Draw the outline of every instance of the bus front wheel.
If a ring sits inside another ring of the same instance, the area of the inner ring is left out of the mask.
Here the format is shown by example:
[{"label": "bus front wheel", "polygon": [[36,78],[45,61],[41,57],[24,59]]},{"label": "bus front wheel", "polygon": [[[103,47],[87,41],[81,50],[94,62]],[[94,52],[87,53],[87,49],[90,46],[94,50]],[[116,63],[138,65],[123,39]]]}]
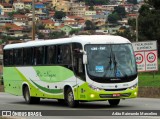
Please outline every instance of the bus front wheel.
[{"label": "bus front wheel", "polygon": [[79,101],[74,100],[74,95],[71,88],[67,88],[69,89],[66,91],[66,95],[65,98],[66,96],[66,101],[69,107],[77,107],[79,103]]},{"label": "bus front wheel", "polygon": [[24,89],[24,95],[25,101],[29,104],[35,104],[40,102],[40,98],[38,97],[31,97],[30,94],[29,88],[26,86]]},{"label": "bus front wheel", "polygon": [[120,100],[121,99],[112,99],[108,100],[108,101],[111,106],[117,106],[119,104]]}]

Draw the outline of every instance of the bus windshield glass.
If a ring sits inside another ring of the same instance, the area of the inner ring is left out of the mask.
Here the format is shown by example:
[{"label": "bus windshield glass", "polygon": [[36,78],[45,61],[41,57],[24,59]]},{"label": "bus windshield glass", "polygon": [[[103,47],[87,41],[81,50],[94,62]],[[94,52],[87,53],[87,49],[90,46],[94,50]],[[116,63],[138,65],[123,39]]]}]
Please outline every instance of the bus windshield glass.
[{"label": "bus windshield glass", "polygon": [[87,65],[87,70],[89,75],[96,78],[96,77],[99,78],[123,78],[134,75],[137,73],[135,59],[133,50],[131,44],[107,44],[95,45],[91,44],[93,45],[86,45],[85,49],[87,53],[88,62]]}]

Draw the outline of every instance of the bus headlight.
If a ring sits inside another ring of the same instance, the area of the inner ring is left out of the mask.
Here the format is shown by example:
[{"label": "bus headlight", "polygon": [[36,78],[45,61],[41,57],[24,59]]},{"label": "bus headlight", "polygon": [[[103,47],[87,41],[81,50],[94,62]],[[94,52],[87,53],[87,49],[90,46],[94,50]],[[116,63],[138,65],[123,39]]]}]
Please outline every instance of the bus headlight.
[{"label": "bus headlight", "polygon": [[128,88],[132,90],[133,90],[137,87],[138,83],[137,83],[132,86]]},{"label": "bus headlight", "polygon": [[103,90],[102,89],[97,87],[90,84],[89,83],[89,87],[94,90],[97,91]]}]

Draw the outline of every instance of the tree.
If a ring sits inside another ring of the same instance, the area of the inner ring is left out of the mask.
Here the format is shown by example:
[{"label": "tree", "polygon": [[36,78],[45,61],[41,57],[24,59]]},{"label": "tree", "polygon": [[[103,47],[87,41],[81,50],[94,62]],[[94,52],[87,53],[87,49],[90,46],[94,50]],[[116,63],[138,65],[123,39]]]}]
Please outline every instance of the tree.
[{"label": "tree", "polygon": [[159,46],[160,44],[160,26],[159,28],[160,24],[160,1],[158,0],[146,0],[146,4],[142,6],[141,7],[139,11],[138,24],[139,33],[139,37],[138,40],[141,41],[146,40],[144,41],[149,40],[157,40]]},{"label": "tree", "polygon": [[72,29],[69,34],[71,35],[76,34],[78,34],[80,30],[81,29]]},{"label": "tree", "polygon": [[125,29],[124,32],[118,32],[115,34],[126,38],[133,42],[134,41],[135,41],[136,36],[135,35],[134,33],[133,35],[129,29]]},{"label": "tree", "polygon": [[13,18],[13,17],[16,12],[12,11],[14,12],[9,12],[8,15],[12,20]]},{"label": "tree", "polygon": [[139,8],[139,13],[140,15],[145,17],[146,16],[150,14],[151,14],[150,7],[149,5],[142,5],[140,9]]},{"label": "tree", "polygon": [[136,0],[127,0],[128,3],[137,4],[139,2]]},{"label": "tree", "polygon": [[144,0],[145,2],[157,10],[159,10],[160,8],[160,1],[158,0]]},{"label": "tree", "polygon": [[109,23],[117,23],[118,20],[120,20],[120,17],[119,16],[116,12],[111,14],[108,16],[108,19]]},{"label": "tree", "polygon": [[92,6],[90,6],[89,9],[90,11],[94,11],[94,7]]},{"label": "tree", "polygon": [[5,27],[5,29],[8,33],[9,31],[11,28],[12,27],[7,27],[9,26]]},{"label": "tree", "polygon": [[117,13],[120,17],[121,18],[127,17],[126,16],[126,12],[124,7],[120,6],[116,6],[115,8],[114,6],[114,10],[113,13]]},{"label": "tree", "polygon": [[40,30],[41,29],[45,29],[45,25],[43,24],[38,24],[37,28]]},{"label": "tree", "polygon": [[65,37],[65,32],[61,31],[55,31],[50,33],[49,34],[49,38],[53,39],[57,38],[61,38]]},{"label": "tree", "polygon": [[67,15],[66,14],[66,13],[62,11],[56,11],[54,15],[54,18],[60,20]]},{"label": "tree", "polygon": [[85,23],[85,25],[86,25],[84,29],[87,30],[95,30],[95,25],[89,20],[88,19]]},{"label": "tree", "polygon": [[28,9],[19,9],[15,12],[18,14],[22,14],[23,15],[27,13],[30,13],[30,10]]},{"label": "tree", "polygon": [[39,32],[36,34],[38,35],[38,39],[44,39],[45,37],[45,35],[43,33]]}]

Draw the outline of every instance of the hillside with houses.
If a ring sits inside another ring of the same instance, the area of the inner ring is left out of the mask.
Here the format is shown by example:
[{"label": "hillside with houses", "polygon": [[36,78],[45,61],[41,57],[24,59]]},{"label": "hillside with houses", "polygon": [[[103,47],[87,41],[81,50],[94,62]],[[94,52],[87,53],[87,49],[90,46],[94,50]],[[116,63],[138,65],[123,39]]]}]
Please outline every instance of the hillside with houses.
[{"label": "hillside with houses", "polygon": [[[137,15],[138,10],[143,3],[144,2],[140,2],[136,4],[131,4],[124,0],[112,0],[108,0],[108,4],[104,5],[99,5],[89,6],[82,0],[35,0],[35,13],[36,33],[36,37],[39,39],[57,38],[56,34],[60,33],[60,36],[67,37],[73,34],[91,34],[95,33],[106,34],[115,34],[118,32],[123,32],[125,28],[129,28],[128,19],[135,18]],[[32,0],[2,0],[0,4],[0,34],[2,41],[0,42],[5,42],[9,40],[27,39],[31,39],[32,19]],[[109,16],[115,12],[115,8],[124,8],[125,12],[124,16],[119,15],[122,13],[117,14],[121,17],[115,21],[117,22],[112,22],[112,18],[114,20],[112,17],[110,23],[108,15]]]},{"label": "hillside with houses", "polygon": [[[133,37],[131,40],[134,40],[135,32],[135,28],[131,27],[129,23],[132,19],[136,19],[138,15],[138,11],[140,7],[144,4],[141,0],[136,3],[132,3],[127,0],[105,0],[105,2],[100,0],[97,3],[95,2],[92,3],[93,0],[35,0],[34,6],[35,10],[35,35],[36,39],[53,39],[61,37],[68,37],[74,34],[122,34],[129,31]],[[32,21],[33,15],[32,11],[33,5],[32,6],[33,0],[1,0],[0,3],[0,61],[2,65],[2,53],[3,55],[2,49],[4,44],[15,42],[22,42],[30,40],[32,37]]]}]

